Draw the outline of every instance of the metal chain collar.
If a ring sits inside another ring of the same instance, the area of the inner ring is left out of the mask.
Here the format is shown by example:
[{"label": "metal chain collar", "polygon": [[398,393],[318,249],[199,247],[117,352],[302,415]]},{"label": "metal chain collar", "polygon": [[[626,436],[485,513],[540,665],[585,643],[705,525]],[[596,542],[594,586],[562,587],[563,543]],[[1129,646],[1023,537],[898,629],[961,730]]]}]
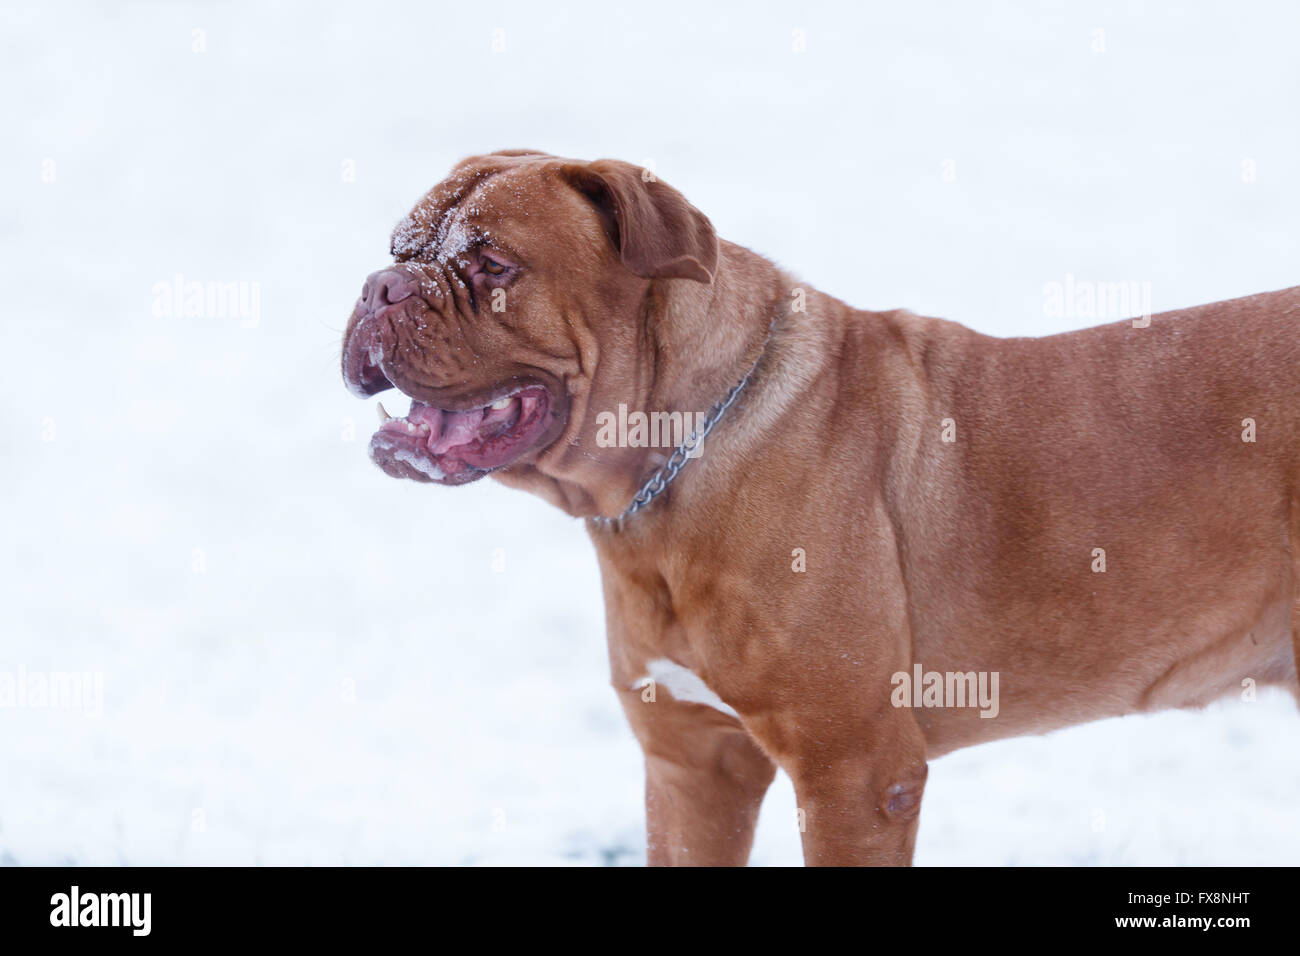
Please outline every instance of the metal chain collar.
[{"label": "metal chain collar", "polygon": [[776,316],[772,317],[762,346],[754,362],[745,374],[706,415],[703,424],[691,432],[674,451],[667,460],[640,488],[624,511],[616,517],[594,516],[589,520],[601,527],[621,527],[623,521],[646,506],[665,490],[676,477],[689,459],[691,453],[709,434],[736,400],[749,382],[765,354],[776,322]]}]

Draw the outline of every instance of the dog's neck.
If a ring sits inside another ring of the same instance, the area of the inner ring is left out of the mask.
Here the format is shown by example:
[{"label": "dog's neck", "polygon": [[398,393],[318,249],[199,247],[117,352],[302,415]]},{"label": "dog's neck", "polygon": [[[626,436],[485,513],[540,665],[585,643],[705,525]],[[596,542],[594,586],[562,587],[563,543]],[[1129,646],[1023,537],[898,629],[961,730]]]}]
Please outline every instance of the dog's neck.
[{"label": "dog's neck", "polygon": [[[723,241],[713,284],[676,280],[651,282],[638,321],[621,328],[622,341],[601,344],[600,361],[604,364],[591,391],[575,397],[572,413],[581,417],[584,425],[566,446],[548,451],[539,465],[498,475],[504,483],[536,493],[577,517],[613,517],[622,513],[646,481],[673,453],[674,447],[597,447],[597,414],[617,414],[620,404],[630,411],[682,413],[693,426],[753,368],[752,380],[707,441],[701,457],[710,455],[709,448],[729,448],[748,441],[756,432],[770,426],[815,373],[813,356],[826,353],[815,343],[822,338],[803,305],[819,293],[795,281],[762,256]],[[700,461],[687,460],[680,482],[700,480]],[[672,506],[662,500],[627,520],[642,520],[655,510]]]},{"label": "dog's neck", "polygon": [[715,281],[709,285],[678,281],[659,282],[651,294],[645,325],[653,349],[642,357],[648,366],[653,362],[652,377],[639,407],[649,410],[704,412],[711,408],[754,366],[767,342],[769,330],[789,313],[788,298],[780,272],[769,262],[741,247],[723,242]]}]

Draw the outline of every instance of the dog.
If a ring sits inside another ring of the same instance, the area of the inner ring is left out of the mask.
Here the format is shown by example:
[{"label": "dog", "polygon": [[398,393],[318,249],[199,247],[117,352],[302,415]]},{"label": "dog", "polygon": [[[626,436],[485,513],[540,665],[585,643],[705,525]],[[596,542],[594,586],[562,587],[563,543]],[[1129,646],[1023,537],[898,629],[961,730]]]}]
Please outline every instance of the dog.
[{"label": "dog", "polygon": [[747,861],[761,800],[779,766],[791,776],[808,865],[898,865],[911,863],[929,759],[972,744],[1118,715],[1203,704],[1246,687],[1277,685],[1295,692],[1300,621],[1300,287],[1042,338],[998,339],[907,311],[863,312],[806,285],[754,252],[718,238],[708,217],[651,172],[617,160],[585,162],[517,149],[464,159],[418,203],[392,234],[392,262],[368,276],[344,334],[342,365],[346,386],[365,398],[395,387],[414,400],[405,419],[381,413],[368,453],[389,476],[454,486],[490,475],[584,519],[601,568],[613,686],[645,756],[648,863],[740,866]]}]

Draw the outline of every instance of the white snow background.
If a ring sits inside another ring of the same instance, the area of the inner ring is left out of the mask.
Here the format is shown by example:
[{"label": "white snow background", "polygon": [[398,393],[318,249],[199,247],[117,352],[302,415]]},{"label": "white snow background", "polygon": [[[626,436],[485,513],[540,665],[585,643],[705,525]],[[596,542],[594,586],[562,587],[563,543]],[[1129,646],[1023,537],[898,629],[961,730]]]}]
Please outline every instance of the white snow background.
[{"label": "white snow background", "polygon": [[[996,334],[1044,334],[1091,323],[1045,316],[1044,284],[1065,278],[1151,281],[1157,311],[1300,284],[1300,9],[1294,4],[743,3],[724,13],[705,3],[105,4],[22,1],[0,11],[3,498],[0,580],[0,670],[103,672],[102,715],[35,707],[0,709],[0,861],[21,864],[618,864],[643,862],[640,754],[608,687],[598,571],[580,522],[487,480],[459,490],[389,480],[365,456],[375,411],[344,392],[338,370],[339,335],[367,273],[384,264],[391,227],[461,156],[511,146],[648,163],[709,215],[723,236],[766,254],[816,286],[863,308],[909,307]],[[932,762],[916,857],[917,864],[1285,864],[1300,861],[1300,716],[1287,695],[1196,711],[1127,718],[972,749]],[[258,283],[259,320],[155,315],[155,286],[185,281]],[[764,809],[754,863],[799,863],[791,786],[780,777]]]}]

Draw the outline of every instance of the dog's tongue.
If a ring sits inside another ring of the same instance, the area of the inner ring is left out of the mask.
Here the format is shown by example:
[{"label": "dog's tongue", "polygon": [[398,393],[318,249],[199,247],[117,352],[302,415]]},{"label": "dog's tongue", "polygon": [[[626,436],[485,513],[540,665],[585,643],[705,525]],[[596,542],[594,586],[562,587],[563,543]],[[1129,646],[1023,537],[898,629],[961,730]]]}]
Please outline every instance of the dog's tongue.
[{"label": "dog's tongue", "polygon": [[441,455],[453,448],[469,444],[475,440],[485,416],[482,408],[462,412],[441,410],[437,408],[419,403],[413,403],[408,420],[418,425],[428,425],[431,435],[439,436],[430,442],[428,449],[432,454]]},{"label": "dog's tongue", "polygon": [[394,477],[423,477],[445,483],[460,483],[506,464],[533,440],[548,423],[545,390],[540,386],[528,386],[511,396],[498,401],[500,408],[489,406],[455,412],[413,400],[406,418],[391,418],[380,405],[382,424],[371,440],[370,453],[373,460]]}]

